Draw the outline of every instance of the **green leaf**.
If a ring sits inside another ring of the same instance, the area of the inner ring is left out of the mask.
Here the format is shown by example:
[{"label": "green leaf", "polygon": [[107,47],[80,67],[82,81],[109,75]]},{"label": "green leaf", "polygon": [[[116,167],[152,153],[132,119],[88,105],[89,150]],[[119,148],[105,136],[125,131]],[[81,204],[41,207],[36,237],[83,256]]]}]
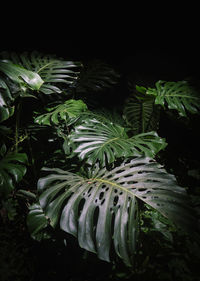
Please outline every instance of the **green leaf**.
[{"label": "green leaf", "polygon": [[139,210],[143,206],[141,203],[149,205],[166,217],[178,226],[192,233],[197,230],[197,222],[193,215],[194,211],[190,208],[188,198],[185,191],[182,187],[177,186],[175,177],[164,170],[161,165],[150,158],[139,157],[123,163],[120,166],[108,171],[104,168],[100,169],[93,169],[93,174],[89,178],[85,178],[73,173],[54,168],[55,169],[43,168],[49,174],[38,181],[38,190],[40,194],[39,201],[45,215],[49,218],[51,226],[55,227],[60,223],[60,228],[66,232],[78,237],[78,240],[81,247],[97,254],[99,258],[108,261],[110,260],[110,250],[112,243],[117,254],[129,267],[132,263],[132,259],[136,250],[138,233],[140,222]]},{"label": "green leaf", "polygon": [[5,81],[0,78],[0,122],[1,122],[9,118],[9,117],[13,115],[14,111],[14,106],[11,106],[11,102],[12,103],[14,99],[11,94],[10,90],[8,86],[5,82]]},{"label": "green leaf", "polygon": [[88,93],[101,91],[105,89],[109,89],[110,88],[118,82],[119,76],[119,75],[111,66],[104,62],[99,60],[94,60],[84,65],[84,67],[80,73],[80,77],[78,81],[77,82],[76,91],[79,93],[84,93],[87,95]]},{"label": "green leaf", "polygon": [[187,81],[169,82],[168,82],[160,80],[154,85],[157,87],[153,88],[148,88],[147,93],[147,94],[156,96],[155,97],[155,104],[159,104],[163,106],[163,107],[167,106],[170,110],[171,109],[177,110],[180,115],[186,117],[188,112],[193,113],[191,114],[197,113],[200,108],[200,96],[198,92],[191,86],[189,84]]},{"label": "green leaf", "polygon": [[4,73],[13,81],[20,84],[20,83],[24,83],[28,85],[32,90],[39,90],[44,82],[38,74],[29,70],[28,70],[23,67],[19,65],[13,64],[12,62],[5,60],[1,60],[0,63],[0,71]]},{"label": "green leaf", "polygon": [[48,237],[47,233],[45,233],[45,229],[49,224],[48,218],[45,215],[40,205],[36,203],[29,207],[29,213],[27,217],[27,223],[28,229],[30,233],[32,238],[38,241],[40,241],[45,238],[49,238]]},{"label": "green leaf", "polygon": [[35,122],[41,125],[49,125],[53,124],[58,125],[60,121],[64,121],[66,124],[68,126],[75,122],[77,119],[81,114],[83,112],[87,110],[87,107],[85,103],[81,100],[75,100],[71,99],[66,101],[62,104],[60,104],[54,107],[49,109],[50,112],[39,116],[35,119]]},{"label": "green leaf", "polygon": [[124,157],[129,157],[136,156],[144,154],[144,155],[153,157],[162,149],[164,149],[166,145],[165,140],[157,136],[155,132],[146,133],[129,138],[124,128],[111,122],[101,122],[95,119],[89,119],[84,121],[81,125],[77,126],[74,130],[69,136],[69,145],[72,147],[73,153],[78,155],[81,160],[86,159],[89,163],[94,164],[98,161],[101,166],[112,163],[119,158]]},{"label": "green leaf", "polygon": [[67,61],[63,59],[59,59],[52,55],[45,55],[35,51],[31,52],[32,53],[25,52],[19,55],[15,53],[4,53],[3,56],[4,58],[8,58],[15,63],[20,65],[31,71],[38,74],[44,82],[40,88],[40,92],[46,94],[61,93],[62,91],[63,85],[69,85],[73,84],[77,80],[79,72],[75,69],[82,67],[82,64],[79,62]]},{"label": "green leaf", "polygon": [[15,184],[21,181],[26,172],[26,168],[25,164],[27,163],[27,155],[24,153],[20,153],[10,152],[6,154],[6,150],[5,145],[1,147],[1,151],[3,151],[3,153],[1,153],[0,166],[0,192],[3,196],[7,196],[15,187]]},{"label": "green leaf", "polygon": [[124,110],[124,116],[128,124],[132,127],[134,134],[136,134],[157,130],[158,128],[160,113],[159,107],[155,105],[155,97],[152,95],[148,95],[146,94],[147,88],[143,87],[136,86],[136,91],[132,93],[130,97],[126,100]]}]

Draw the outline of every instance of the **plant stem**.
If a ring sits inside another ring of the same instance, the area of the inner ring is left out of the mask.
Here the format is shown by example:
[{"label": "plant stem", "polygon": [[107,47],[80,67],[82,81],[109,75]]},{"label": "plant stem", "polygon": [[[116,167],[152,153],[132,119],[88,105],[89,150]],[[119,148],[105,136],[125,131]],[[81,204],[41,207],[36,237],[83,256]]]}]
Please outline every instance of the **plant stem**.
[{"label": "plant stem", "polygon": [[27,137],[27,142],[29,153],[28,157],[29,157],[30,160],[29,160],[33,173],[35,179],[37,179],[37,174],[36,169],[34,163],[34,159],[33,150],[31,144],[30,137],[27,131],[27,129],[25,129],[26,139]]},{"label": "plant stem", "polygon": [[17,108],[16,112],[16,116],[15,131],[15,151],[17,154],[18,150],[19,136],[19,126],[20,120],[21,104],[21,100],[17,105],[16,110]]},{"label": "plant stem", "polygon": [[142,103],[141,106],[141,133],[144,133],[145,129],[144,116],[144,103]]}]

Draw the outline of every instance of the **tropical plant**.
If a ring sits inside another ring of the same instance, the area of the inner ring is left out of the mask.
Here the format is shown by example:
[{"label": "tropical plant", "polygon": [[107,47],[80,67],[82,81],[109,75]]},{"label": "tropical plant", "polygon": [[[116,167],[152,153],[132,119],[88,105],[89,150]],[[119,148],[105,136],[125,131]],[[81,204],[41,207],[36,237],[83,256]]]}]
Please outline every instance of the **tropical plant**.
[{"label": "tropical plant", "polygon": [[[74,62],[35,52],[32,53],[15,54],[2,53],[0,64],[0,114],[2,140],[1,144],[0,177],[0,191],[4,197],[1,205],[9,207],[9,196],[14,190],[28,205],[27,225],[31,235],[36,240],[48,239],[59,229],[76,237],[81,248],[94,253],[101,259],[106,261],[122,259],[125,264],[133,269],[145,243],[142,239],[149,233],[152,226],[166,239],[173,244],[173,232],[177,233],[181,230],[195,239],[199,240],[197,217],[185,188],[179,185],[174,175],[168,172],[159,162],[160,151],[164,151],[167,145],[166,140],[158,135],[160,111],[168,109],[176,110],[184,118],[199,111],[199,94],[187,81],[170,82],[158,81],[154,88],[136,86],[122,107],[113,102],[111,111],[109,105],[105,109],[106,99],[119,79],[119,75],[105,63],[85,67],[81,62]],[[23,103],[30,107],[28,121],[24,118]],[[90,107],[90,102],[96,98],[97,91],[100,99]],[[154,244],[159,244],[159,240],[156,236]]]}]

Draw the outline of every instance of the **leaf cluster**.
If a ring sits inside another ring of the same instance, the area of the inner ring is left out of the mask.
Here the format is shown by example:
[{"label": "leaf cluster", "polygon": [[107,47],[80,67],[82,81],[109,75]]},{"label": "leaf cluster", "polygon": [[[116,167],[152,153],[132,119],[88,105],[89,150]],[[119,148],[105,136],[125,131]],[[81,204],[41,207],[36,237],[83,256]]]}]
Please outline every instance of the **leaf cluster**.
[{"label": "leaf cluster", "polygon": [[[98,62],[85,66],[80,62],[74,62],[35,52],[33,53],[13,54],[3,53],[0,62],[0,117],[2,137],[0,167],[0,191],[6,201],[23,186],[20,196],[28,202],[29,208],[27,223],[31,236],[38,241],[50,237],[53,230],[60,229],[77,237],[80,247],[97,254],[100,259],[108,261],[119,258],[129,267],[134,267],[141,244],[141,239],[150,228],[148,221],[167,239],[173,242],[173,232],[181,229],[198,239],[198,226],[196,217],[185,188],[179,186],[174,175],[170,174],[156,160],[160,152],[167,147],[166,139],[160,137],[158,133],[160,112],[167,109],[174,110],[184,117],[197,113],[199,109],[199,95],[187,81],[172,82],[158,81],[153,89],[137,85],[118,111],[113,102],[114,111],[95,103],[97,92],[105,101],[110,92],[120,80],[120,76],[107,64]],[[26,122],[23,112],[25,101],[30,107],[30,121]],[[5,129],[5,125],[11,128],[9,135]],[[93,100],[92,107],[87,105]],[[150,216],[148,212],[149,207],[152,211]],[[32,187],[24,187],[25,183]]]}]

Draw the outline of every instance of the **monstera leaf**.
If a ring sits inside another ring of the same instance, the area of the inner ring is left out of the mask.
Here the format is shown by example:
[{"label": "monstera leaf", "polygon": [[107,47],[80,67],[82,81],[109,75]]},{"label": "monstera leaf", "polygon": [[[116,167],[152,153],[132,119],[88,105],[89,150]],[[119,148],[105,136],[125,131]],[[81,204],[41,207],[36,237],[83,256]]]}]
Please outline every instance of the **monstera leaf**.
[{"label": "monstera leaf", "polygon": [[159,111],[160,111],[158,106],[155,106],[155,97],[151,95],[147,95],[146,92],[147,88],[143,87],[136,86],[136,92],[133,93],[127,100],[125,104],[124,111],[124,115],[127,122],[132,128],[134,133],[137,134],[152,131],[157,130],[159,122]]},{"label": "monstera leaf", "polygon": [[18,183],[22,179],[26,172],[27,155],[24,153],[20,153],[12,152],[6,153],[6,146],[4,145],[3,144],[0,150],[0,158],[1,156],[0,163],[0,194],[7,195],[14,189],[16,183]]},{"label": "monstera leaf", "polygon": [[100,169],[94,169],[91,175],[86,178],[76,174],[56,168],[53,169],[47,168],[42,169],[49,174],[38,181],[39,202],[41,207],[53,228],[60,224],[60,228],[66,232],[78,237],[78,240],[81,247],[97,254],[99,258],[108,261],[110,260],[110,249],[114,247],[115,251],[123,260],[128,265],[132,265],[132,258],[136,249],[138,232],[140,223],[139,210],[145,204],[152,207],[179,227],[191,232],[196,231],[196,221],[193,215],[193,209],[190,208],[185,191],[182,187],[177,186],[175,177],[164,170],[161,165],[150,158],[139,157],[123,163],[119,166],[109,171],[104,168]]},{"label": "monstera leaf", "polygon": [[89,119],[84,121],[81,125],[75,127],[74,131],[69,135],[69,144],[72,148],[74,154],[77,154],[80,160],[87,159],[89,163],[94,164],[97,162],[102,166],[108,163],[109,164],[114,162],[118,158],[125,157],[136,156],[144,154],[148,156],[152,157],[162,149],[164,149],[166,145],[165,140],[159,137],[155,132],[151,132],[142,134],[132,137],[128,137],[125,128],[122,127],[111,122],[101,122],[95,119]]},{"label": "monstera leaf", "polygon": [[82,66],[80,62],[66,61],[63,59],[59,59],[52,55],[44,55],[34,51],[31,53],[22,53],[20,56],[15,53],[5,53],[1,55],[5,58],[9,58],[14,63],[22,66],[28,70],[32,71],[41,77],[44,82],[39,91],[45,94],[60,93],[62,92],[62,87],[57,85],[61,85],[65,84],[70,85],[77,79],[78,72],[71,69],[78,68]]},{"label": "monstera leaf", "polygon": [[106,63],[102,61],[98,60],[94,60],[84,65],[84,67],[80,74],[80,78],[77,83],[76,90],[79,93],[87,93],[85,94],[101,91],[105,89],[109,89],[110,88],[117,83],[119,78],[119,74],[110,66]]},{"label": "monstera leaf", "polygon": [[13,115],[14,111],[14,106],[11,106],[12,101],[13,103],[14,98],[13,98],[9,88],[5,81],[4,80],[0,78],[0,122],[1,122],[7,119],[11,116]]},{"label": "monstera leaf", "polygon": [[15,82],[20,84],[24,83],[33,90],[39,90],[44,82],[38,74],[32,71],[28,70],[23,67],[19,65],[16,65],[11,62],[6,60],[2,60],[1,62],[0,60],[0,71],[7,75],[11,80]]},{"label": "monstera leaf", "polygon": [[35,122],[41,125],[44,125],[59,124],[60,121],[65,121],[66,125],[68,126],[70,125],[77,120],[77,119],[81,114],[83,112],[87,110],[87,107],[85,103],[81,100],[75,100],[71,99],[66,101],[62,104],[60,104],[54,107],[49,109],[50,112],[39,116],[35,119]]},{"label": "monstera leaf", "polygon": [[197,113],[200,108],[200,96],[194,88],[190,86],[188,82],[187,81],[169,82],[168,82],[160,80],[154,85],[157,87],[153,88],[148,88],[147,90],[147,94],[152,95],[155,97],[155,104],[159,104],[163,106],[163,107],[167,105],[168,108],[171,109],[177,110],[181,117],[182,116],[187,116],[187,112],[194,113],[192,114]]}]

